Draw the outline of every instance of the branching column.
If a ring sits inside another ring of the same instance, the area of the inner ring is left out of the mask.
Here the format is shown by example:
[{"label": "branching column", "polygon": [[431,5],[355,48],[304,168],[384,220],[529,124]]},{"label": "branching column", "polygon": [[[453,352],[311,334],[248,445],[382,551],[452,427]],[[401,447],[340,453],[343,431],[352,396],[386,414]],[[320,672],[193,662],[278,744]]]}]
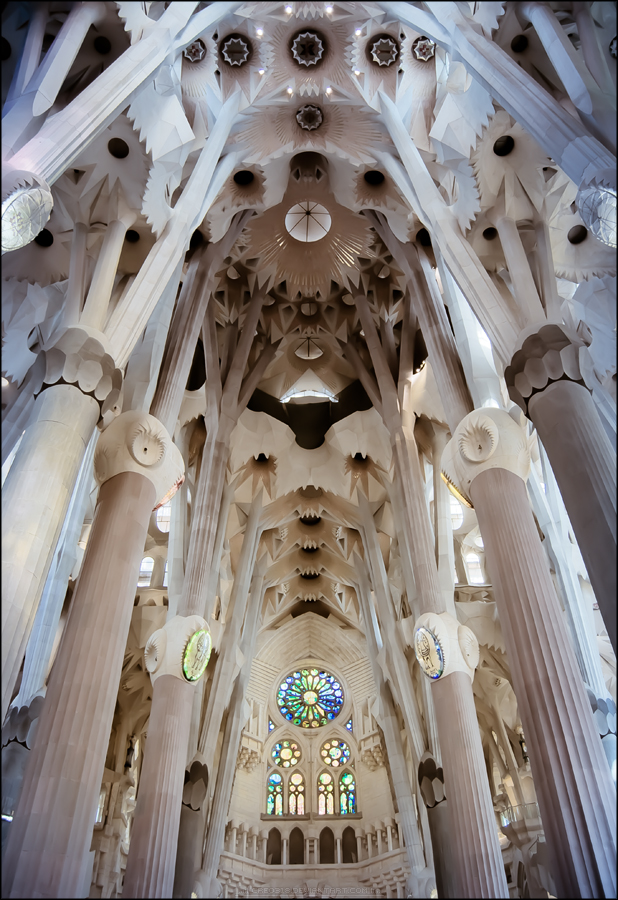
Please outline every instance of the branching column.
[{"label": "branching column", "polygon": [[31,418],[4,485],[2,505],[4,530],[2,572],[2,720],[6,713],[21,664],[51,560],[62,526],[84,454],[97,421],[110,412],[119,398],[122,376],[106,349],[102,335],[84,328],[66,330],[53,347],[45,352],[45,370]]},{"label": "branching column", "polygon": [[3,897],[77,897],[87,888],[90,843],[132,611],[137,578],[151,512],[155,504],[182,478],[182,459],[167,433],[153,417],[140,413],[125,413],[113,421],[99,440],[95,456],[95,472],[101,487],[93,524],[62,645],[51,676],[35,743],[26,771],[20,800],[13,822],[3,868]]},{"label": "branching column", "polygon": [[[475,709],[470,672],[474,667],[457,671],[433,684],[432,690],[453,830],[454,881],[458,897],[508,897],[508,891],[502,863]],[[423,607],[437,618],[443,614],[452,622],[440,586],[435,557],[435,546],[423,493],[420,465],[414,437],[402,427],[396,388],[386,362],[366,297],[357,296],[356,304],[372,359],[381,396],[384,422],[390,432],[396,480],[400,487],[405,531],[401,537],[407,541],[417,589]]]},{"label": "branching column", "polygon": [[525,339],[504,373],[510,396],[533,422],[550,461],[582,554],[611,642],[616,650],[616,455],[604,430],[590,392],[595,383],[592,365],[586,345],[562,325],[545,324]]},{"label": "branching column", "polygon": [[525,433],[508,414],[498,409],[473,412],[461,422],[445,452],[445,473],[474,504],[483,538],[531,765],[551,861],[552,875],[560,897],[615,897],[616,835],[615,787],[595,725],[527,497],[525,485],[530,463]]}]

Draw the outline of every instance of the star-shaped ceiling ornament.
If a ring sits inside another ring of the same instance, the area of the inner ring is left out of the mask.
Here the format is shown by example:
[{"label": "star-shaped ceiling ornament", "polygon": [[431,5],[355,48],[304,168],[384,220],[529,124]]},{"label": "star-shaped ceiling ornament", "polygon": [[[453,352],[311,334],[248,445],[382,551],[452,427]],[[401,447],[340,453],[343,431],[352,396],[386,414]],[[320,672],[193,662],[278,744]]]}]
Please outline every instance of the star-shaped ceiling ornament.
[{"label": "star-shaped ceiling ornament", "polygon": [[398,48],[397,44],[392,38],[386,37],[381,37],[371,46],[371,55],[373,62],[382,67],[388,67],[396,61],[398,53]]},{"label": "star-shaped ceiling ornament", "polygon": [[242,66],[247,60],[249,56],[249,47],[247,43],[239,37],[232,37],[223,43],[221,51],[224,60],[231,66]]},{"label": "star-shaped ceiling ornament", "polygon": [[324,119],[322,111],[319,107],[311,104],[307,104],[299,109],[296,114],[296,120],[301,129],[308,131],[313,131],[319,128],[322,124]]},{"label": "star-shaped ceiling ornament", "polygon": [[368,456],[364,456],[359,452],[347,457],[345,463],[345,474],[350,473],[351,477],[350,496],[351,497],[355,489],[359,488],[359,484],[365,496],[369,498],[369,476],[371,475],[380,486],[382,485],[381,473],[385,473],[384,469],[376,463]]},{"label": "star-shaped ceiling ornament", "polygon": [[435,53],[436,44],[431,40],[425,36],[421,36],[414,41],[412,48],[414,55],[419,61],[427,62],[434,57]]},{"label": "star-shaped ceiling ornament", "polygon": [[184,50],[183,54],[185,58],[191,62],[200,62],[206,56],[206,47],[203,41],[199,39],[197,39]]},{"label": "star-shaped ceiling ornament", "polygon": [[318,35],[314,32],[307,31],[299,34],[294,38],[291,45],[291,49],[293,57],[299,64],[307,67],[315,65],[323,58],[325,49],[324,44]]}]

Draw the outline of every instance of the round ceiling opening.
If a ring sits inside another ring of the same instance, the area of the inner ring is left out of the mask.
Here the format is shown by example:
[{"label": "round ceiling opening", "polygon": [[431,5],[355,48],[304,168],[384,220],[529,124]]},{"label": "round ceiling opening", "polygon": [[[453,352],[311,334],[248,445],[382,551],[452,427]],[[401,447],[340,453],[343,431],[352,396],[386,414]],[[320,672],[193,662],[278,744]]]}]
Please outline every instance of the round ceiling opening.
[{"label": "round ceiling opening", "polygon": [[313,201],[304,201],[293,206],[288,212],[285,219],[285,226],[289,234],[298,241],[305,242],[314,242],[319,240],[327,234],[331,226],[331,216],[325,207]]}]

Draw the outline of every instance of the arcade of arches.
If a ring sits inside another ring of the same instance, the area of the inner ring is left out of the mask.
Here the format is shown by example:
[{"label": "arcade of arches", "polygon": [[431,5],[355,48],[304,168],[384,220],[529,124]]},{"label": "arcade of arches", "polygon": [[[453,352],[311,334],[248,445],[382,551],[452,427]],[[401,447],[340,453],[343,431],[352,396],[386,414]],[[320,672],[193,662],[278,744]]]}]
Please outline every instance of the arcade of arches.
[{"label": "arcade of arches", "polygon": [[611,898],[616,894],[616,4],[611,2],[390,2],[232,2],[60,2],[7,2],[2,9],[2,896],[8,898],[330,897]]}]

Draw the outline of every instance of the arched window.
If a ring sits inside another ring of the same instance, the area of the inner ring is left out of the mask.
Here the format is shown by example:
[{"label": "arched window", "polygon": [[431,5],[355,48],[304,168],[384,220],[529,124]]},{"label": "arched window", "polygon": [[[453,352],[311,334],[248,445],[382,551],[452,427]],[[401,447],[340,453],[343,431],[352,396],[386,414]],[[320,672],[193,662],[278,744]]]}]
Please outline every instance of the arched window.
[{"label": "arched window", "polygon": [[154,565],[154,559],[151,557],[144,557],[142,560],[139,573],[138,583],[138,587],[145,587],[150,586]]},{"label": "arched window", "polygon": [[323,763],[333,768],[337,768],[347,764],[350,757],[350,751],[348,746],[343,740],[337,739],[330,739],[323,744],[320,751]]},{"label": "arched window", "polygon": [[482,571],[480,558],[479,555],[473,552],[468,552],[465,557],[465,561],[469,583],[472,584],[482,584],[486,582]]},{"label": "arched window", "polygon": [[267,814],[272,815],[283,815],[283,781],[282,777],[279,773],[273,772],[268,779],[267,806]]},{"label": "arched window", "polygon": [[339,782],[339,793],[340,811],[342,815],[356,812],[356,793],[354,776],[349,772],[345,772],[341,774]]},{"label": "arched window", "polygon": [[156,522],[158,530],[164,533],[168,533],[170,529],[171,513],[171,502],[168,501],[156,510]]},{"label": "arched window", "polygon": [[335,860],[335,844],[334,835],[332,831],[328,826],[321,831],[319,841],[320,864],[334,864]]},{"label": "arched window", "polygon": [[279,830],[276,828],[272,828],[269,832],[267,843],[266,862],[271,865],[281,865],[281,836]]},{"label": "arched window", "polygon": [[335,810],[334,805],[334,783],[332,775],[327,772],[322,772],[318,778],[318,815],[334,815]]},{"label": "arched window", "polygon": [[305,843],[303,834],[300,828],[296,827],[291,831],[289,841],[289,865],[304,865],[305,859]]},{"label": "arched window", "polygon": [[453,530],[457,530],[463,522],[463,510],[461,505],[457,499],[451,494],[449,494],[450,510],[451,521]]},{"label": "arched window", "polygon": [[344,829],[342,836],[342,862],[346,864],[357,863],[357,847],[355,834],[353,829],[349,826]]},{"label": "arched window", "polygon": [[299,772],[295,772],[290,776],[288,788],[288,798],[289,813],[293,815],[304,815],[305,811],[305,788],[303,776]]},{"label": "arched window", "polygon": [[165,564],[163,582],[163,587],[168,587],[168,563],[166,560]]}]

